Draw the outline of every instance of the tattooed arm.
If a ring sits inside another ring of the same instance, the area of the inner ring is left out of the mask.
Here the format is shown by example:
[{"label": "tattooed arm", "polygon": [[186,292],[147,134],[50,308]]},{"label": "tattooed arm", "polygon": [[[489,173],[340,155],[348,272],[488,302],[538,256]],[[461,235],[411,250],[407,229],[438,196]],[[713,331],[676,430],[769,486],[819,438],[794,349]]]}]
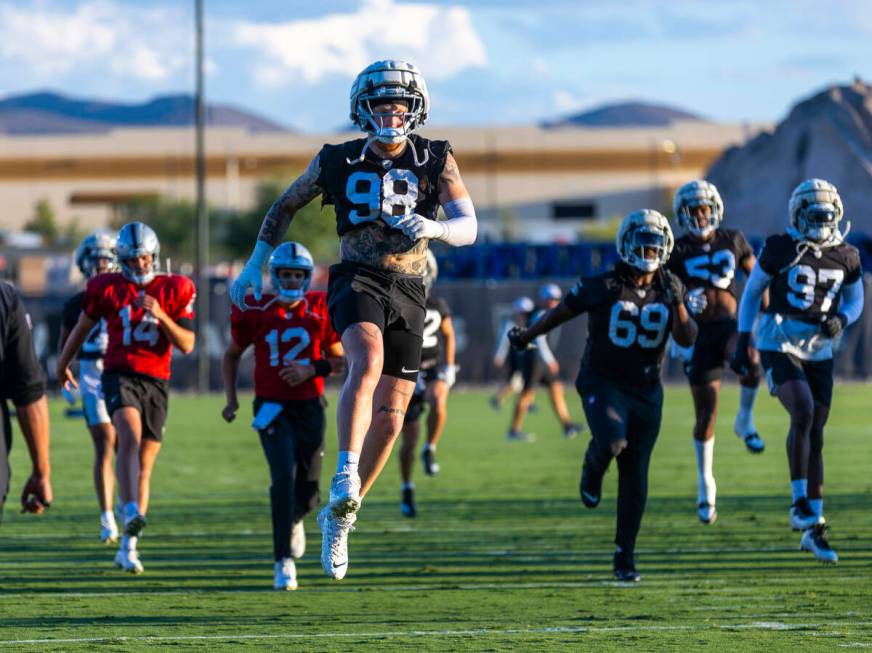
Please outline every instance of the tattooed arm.
[{"label": "tattooed arm", "polygon": [[458,165],[453,155],[449,152],[447,156],[443,170],[438,179],[438,194],[439,202],[443,207],[450,202],[471,197],[470,196],[461,178]]},{"label": "tattooed arm", "polygon": [[253,288],[255,300],[260,300],[262,287],[262,269],[273,250],[282,240],[296,212],[320,194],[321,190],[316,184],[320,171],[319,157],[316,156],[304,172],[271,207],[264,218],[254,250],[239,276],[234,282],[230,291],[232,301],[241,310],[246,310],[245,297],[249,287]]}]

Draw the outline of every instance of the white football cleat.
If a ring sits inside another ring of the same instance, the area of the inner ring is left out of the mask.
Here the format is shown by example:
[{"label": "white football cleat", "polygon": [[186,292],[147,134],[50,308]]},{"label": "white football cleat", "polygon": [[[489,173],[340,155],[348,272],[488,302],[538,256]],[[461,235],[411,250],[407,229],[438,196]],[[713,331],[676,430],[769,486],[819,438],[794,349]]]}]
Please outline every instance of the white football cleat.
[{"label": "white football cleat", "polygon": [[322,542],[321,561],[322,567],[326,575],[337,580],[343,579],[347,573],[348,561],[347,541],[357,517],[355,512],[339,517],[335,516],[328,504],[319,514],[317,520],[322,533]]},{"label": "white football cleat", "polygon": [[276,562],[274,566],[274,590],[296,590],[298,587],[295,564],[293,558],[287,558]]},{"label": "white football cleat", "polygon": [[823,563],[836,564],[838,561],[838,555],[828,542],[827,533],[828,526],[822,524],[818,524],[806,530],[805,530],[802,536],[799,549],[813,553],[816,559]]},{"label": "white football cleat", "polygon": [[306,547],[306,538],[304,525],[302,519],[293,523],[290,541],[290,548],[291,554],[294,559],[299,559],[303,557]]},{"label": "white football cleat", "polygon": [[116,554],[114,562],[116,566],[127,572],[137,575],[143,573],[144,568],[139,558],[136,548],[125,548],[123,545]]},{"label": "white football cleat", "polygon": [[716,522],[718,515],[715,505],[707,502],[702,502],[698,504],[697,511],[698,518],[703,524],[710,525]]},{"label": "white football cleat", "polygon": [[338,516],[356,512],[360,508],[361,499],[360,495],[361,483],[358,474],[342,473],[335,474],[331,482],[330,497],[329,506],[334,514]]},{"label": "white football cleat", "polygon": [[118,541],[119,533],[116,522],[112,521],[111,523],[101,523],[100,541],[104,544],[113,544]]}]

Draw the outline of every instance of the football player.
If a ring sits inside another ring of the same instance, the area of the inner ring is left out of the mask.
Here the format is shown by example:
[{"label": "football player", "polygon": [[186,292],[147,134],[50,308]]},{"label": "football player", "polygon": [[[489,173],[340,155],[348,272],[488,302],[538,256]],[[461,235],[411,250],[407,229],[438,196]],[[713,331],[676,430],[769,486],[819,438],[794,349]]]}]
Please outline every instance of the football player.
[{"label": "football player", "polygon": [[[499,370],[507,364],[507,377],[505,382],[490,399],[491,406],[498,411],[506,397],[521,386],[521,380],[523,353],[511,347],[507,335],[514,326],[526,326],[529,322],[529,317],[535,308],[535,303],[528,297],[522,296],[515,299],[512,304],[512,317],[505,321],[497,339],[498,345],[492,363],[495,368]],[[532,413],[532,404],[527,410]]]},{"label": "football player", "polygon": [[[473,206],[448,142],[425,139],[413,133],[428,118],[429,98],[425,82],[417,67],[403,61],[388,60],[372,63],[355,78],[350,95],[351,120],[365,132],[367,137],[335,145],[325,145],[303,173],[273,205],[264,219],[253,254],[230,291],[235,304],[243,309],[246,290],[252,286],[257,299],[261,293],[261,269],[273,247],[278,244],[298,209],[322,194],[322,202],[335,205],[341,262],[331,267],[327,294],[329,315],[341,339],[350,369],[338,400],[337,421],[339,456],[328,505],[318,515],[322,533],[322,565],[328,577],[343,579],[348,567],[347,540],[363,498],[384,467],[403,422],[419,369],[425,314],[423,277],[429,240],[436,239],[453,246],[472,244],[476,237],[477,223]],[[436,221],[440,205],[448,219]]]},{"label": "football player", "polygon": [[636,582],[641,578],[635,567],[634,549],[646,502],[649,460],[660,429],[663,398],[660,371],[668,333],[682,346],[691,346],[698,328],[684,305],[685,287],[679,278],[664,268],[673,247],[673,236],[667,219],[656,211],[646,209],[634,212],[625,217],[616,235],[616,243],[621,261],[604,274],[581,278],[560,304],[546,312],[527,329],[518,328],[510,334],[514,347],[525,348],[542,334],[584,312],[588,313],[588,333],[585,351],[576,383],[592,434],[583,462],[580,486],[581,501],[589,508],[595,508],[601,500],[602,478],[614,457],[618,462],[618,487],[616,549],[613,559],[614,574],[619,581]]},{"label": "football player", "polygon": [[[741,232],[723,228],[724,206],[717,188],[708,181],[694,180],[680,187],[674,196],[673,207],[676,220],[685,233],[676,239],[675,247],[668,263],[669,270],[679,276],[688,290],[688,306],[699,328],[698,336],[692,349],[683,351],[684,367],[690,386],[696,414],[693,435],[698,471],[697,516],[703,524],[712,524],[717,520],[716,499],[716,484],[713,472],[714,434],[722,372],[736,344],[736,318],[738,303],[736,292],[736,273],[739,268],[749,275],[756,260],[752,249]],[[765,446],[754,425],[753,410],[760,378],[759,365],[755,364],[740,379],[740,406],[734,422],[734,430],[751,453],[762,453]]]},{"label": "football player", "polygon": [[[758,350],[771,393],[778,397],[790,416],[787,446],[792,495],[790,521],[793,529],[803,531],[800,546],[822,562],[836,563],[839,557],[828,541],[823,509],[823,430],[828,418],[833,390],[833,355],[835,343],[847,326],[860,318],[864,305],[862,273],[858,249],[845,242],[839,227],[844,210],[837,188],[823,179],[809,179],[798,185],[791,194],[788,205],[789,226],[786,233],[768,237],[746,286],[739,307],[739,340],[730,364],[737,373],[744,374],[751,368],[752,346]],[[769,304],[760,317],[752,344],[751,331],[759,311],[759,299],[768,287]]]},{"label": "football player", "polygon": [[[100,510],[100,540],[107,544],[117,542],[119,533],[113,510],[115,491],[115,476],[113,466],[113,458],[116,447],[116,436],[105,404],[101,383],[101,377],[108,338],[105,319],[101,319],[88,335],[78,354],[79,368],[79,384],[84,411],[85,422],[90,432],[94,448],[93,478]],[[85,279],[89,280],[99,274],[117,271],[117,264],[115,254],[115,235],[105,231],[95,231],[81,242],[75,253],[75,261]],[[58,352],[62,351],[67,338],[79,319],[85,294],[83,290],[70,298],[63,306],[62,321],[58,345]]]},{"label": "football player", "polygon": [[254,427],[257,431],[269,466],[271,479],[270,496],[273,529],[274,585],[275,590],[293,590],[297,588],[295,560],[303,556],[305,549],[304,516],[320,503],[319,486],[325,427],[324,377],[344,370],[342,347],[327,314],[325,292],[309,291],[314,265],[311,254],[301,243],[285,242],[272,252],[268,265],[275,295],[266,294],[243,312],[234,306],[231,311],[231,338],[224,356],[223,368],[226,402],[222,415],[227,422],[233,421],[239,408],[236,389],[240,357],[249,346],[254,346],[255,362]]},{"label": "football player", "polygon": [[150,493],[150,479],[162,442],[168,407],[168,390],[173,346],[188,355],[195,346],[194,319],[195,286],[191,280],[180,275],[158,274],[159,241],[153,230],[141,222],[125,224],[118,232],[115,249],[120,271],[98,275],[89,280],[82,303],[82,312],[57,361],[57,379],[74,387],[79,387],[69,368],[71,361],[101,319],[106,321],[108,341],[101,381],[107,409],[117,436],[116,471],[124,521],[120,547],[114,563],[126,571],[137,574],[143,571],[137,548],[138,538],[145,525]]},{"label": "football player", "polygon": [[[574,439],[582,430],[582,426],[571,421],[566,403],[562,383],[558,380],[559,365],[549,345],[547,335],[543,334],[536,339],[535,347],[525,351],[521,362],[523,381],[523,389],[517,399],[510,428],[507,434],[507,440],[532,442],[535,438],[534,434],[523,432],[521,428],[528,410],[534,399],[536,385],[543,385],[548,389],[552,407],[562,426],[565,439]],[[529,315],[529,323],[533,322],[547,311],[559,305],[562,298],[562,290],[555,284],[547,284],[538,291],[538,307]]]},{"label": "football player", "polygon": [[427,256],[427,268],[424,278],[425,289],[427,294],[425,322],[420,369],[414,394],[408,406],[403,427],[399,456],[402,483],[401,490],[401,512],[407,517],[415,517],[417,512],[414,496],[414,484],[411,479],[414,457],[420,430],[420,419],[425,407],[429,406],[427,425],[427,440],[423,448],[421,457],[425,474],[432,476],[438,474],[440,468],[436,460],[436,448],[442,434],[447,418],[447,401],[449,391],[456,381],[455,348],[455,335],[449,307],[444,299],[432,296],[432,287],[438,275],[438,266],[434,255],[428,249]]}]

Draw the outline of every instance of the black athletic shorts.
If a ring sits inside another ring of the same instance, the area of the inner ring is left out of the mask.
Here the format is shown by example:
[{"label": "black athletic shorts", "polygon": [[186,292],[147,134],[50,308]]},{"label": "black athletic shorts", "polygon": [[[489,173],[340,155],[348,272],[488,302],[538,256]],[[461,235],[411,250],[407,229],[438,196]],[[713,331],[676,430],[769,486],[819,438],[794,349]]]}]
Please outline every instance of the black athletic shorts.
[{"label": "black athletic shorts", "polygon": [[723,374],[726,357],[726,348],[729,340],[737,330],[737,323],[735,319],[726,319],[713,322],[698,322],[698,334],[694,344],[692,358],[683,365],[690,385],[699,386],[720,380]]},{"label": "black athletic shorts", "polygon": [[773,396],[777,394],[779,386],[788,381],[796,380],[805,381],[810,389],[815,403],[829,408],[832,400],[834,363],[832,359],[817,361],[806,361],[787,353],[767,351],[760,351],[761,363],[765,371],[770,392]]},{"label": "black athletic shorts", "polygon": [[594,438],[601,442],[611,443],[621,439],[627,439],[631,433],[641,441],[655,441],[659,432],[662,417],[663,389],[660,382],[638,386],[619,384],[600,376],[587,373],[579,375],[576,381],[576,388],[581,397],[588,425]]},{"label": "black athletic shorts", "polygon": [[257,414],[264,402],[268,402],[281,404],[283,409],[263,431],[264,435],[286,435],[300,440],[308,444],[323,448],[324,436],[326,425],[325,408],[327,404],[326,399],[322,396],[304,400],[282,401],[277,401],[256,396],[253,402],[253,416]]},{"label": "black athletic shorts", "polygon": [[375,323],[383,333],[384,353],[383,374],[412,381],[416,380],[420,363],[425,315],[425,291],[421,276],[386,272],[356,264],[342,262],[330,267],[327,295],[328,309],[334,328],[340,336],[350,325],[362,322]]},{"label": "black athletic shorts", "polygon": [[142,437],[159,442],[162,441],[168,412],[168,381],[114,370],[103,372],[101,379],[107,410],[111,417],[117,409],[124,407],[134,407],[140,412],[142,424]]},{"label": "black athletic shorts", "polygon": [[549,386],[558,380],[556,376],[552,373],[547,364],[543,361],[535,351],[528,350],[523,360],[521,369],[523,381],[523,387],[524,391],[532,389],[537,385]]}]

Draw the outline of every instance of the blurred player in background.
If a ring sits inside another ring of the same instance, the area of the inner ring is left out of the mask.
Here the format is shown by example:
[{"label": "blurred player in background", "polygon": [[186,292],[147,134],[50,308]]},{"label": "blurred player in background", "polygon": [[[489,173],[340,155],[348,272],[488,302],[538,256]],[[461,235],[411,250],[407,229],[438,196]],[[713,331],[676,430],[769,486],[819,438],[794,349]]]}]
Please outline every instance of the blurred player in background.
[{"label": "blurred player in background", "polygon": [[768,237],[745,288],[739,308],[739,339],[730,365],[739,374],[745,374],[753,366],[751,332],[760,309],[760,299],[768,287],[770,302],[760,317],[753,344],[759,352],[771,393],[778,397],[790,416],[787,449],[792,495],[790,518],[792,529],[804,531],[799,545],[822,562],[835,563],[839,557],[829,544],[823,510],[823,430],[829,415],[833,389],[833,355],[835,346],[845,327],[860,318],[864,305],[864,291],[859,251],[844,241],[845,234],[838,229],[844,210],[837,189],[829,182],[819,179],[808,179],[795,188],[789,200],[789,226],[786,233]]},{"label": "blurred player in background", "polygon": [[233,306],[231,313],[231,339],[224,355],[223,372],[226,402],[222,415],[227,422],[233,421],[239,408],[236,389],[240,357],[249,346],[254,346],[255,360],[254,380],[255,390],[253,427],[257,430],[270,472],[270,497],[273,533],[274,585],[275,590],[294,590],[298,586],[295,561],[303,556],[306,542],[303,518],[321,502],[319,489],[324,443],[325,422],[324,377],[344,371],[342,346],[329,320],[324,292],[308,291],[315,265],[311,255],[301,243],[285,242],[272,252],[268,265],[274,293],[252,301],[244,312]]},{"label": "blurred player in background", "polygon": [[[324,203],[335,205],[341,262],[331,267],[327,297],[331,320],[341,338],[350,369],[339,398],[337,413],[339,456],[328,505],[318,514],[322,533],[322,566],[327,575],[338,580],[346,575],[348,564],[347,540],[363,498],[381,472],[399,435],[418,375],[425,317],[423,277],[429,240],[435,239],[456,247],[473,243],[478,230],[474,208],[448,142],[425,139],[413,133],[428,117],[429,97],[424,79],[416,67],[404,61],[389,60],[372,63],[355,78],[350,95],[350,119],[366,133],[366,137],[336,145],[325,145],[305,171],[271,207],[264,219],[254,252],[230,291],[235,305],[244,309],[244,295],[250,286],[260,298],[261,268],[286,231],[297,210],[322,194]],[[440,206],[448,219],[436,220]]]},{"label": "blurred player in background", "polygon": [[[693,347],[683,352],[684,368],[690,385],[696,416],[693,435],[698,471],[697,516],[703,524],[712,524],[717,520],[716,499],[716,484],[713,472],[713,458],[719,394],[724,367],[736,345],[738,301],[736,295],[736,271],[741,268],[748,276],[757,260],[742,232],[721,227],[725,207],[716,186],[704,180],[694,180],[680,187],[674,197],[673,207],[676,219],[685,233],[676,239],[675,247],[668,263],[670,271],[679,276],[688,289],[688,307],[700,329]],[[754,425],[753,408],[760,379],[759,367],[756,360],[747,373],[740,377],[740,404],[734,423],[734,430],[751,453],[762,453],[765,446]]]},{"label": "blurred player in background", "polygon": [[[94,448],[93,477],[100,513],[100,541],[107,544],[117,542],[119,534],[113,510],[115,494],[115,476],[113,462],[116,446],[116,436],[103,396],[101,378],[108,340],[108,336],[105,319],[101,319],[87,336],[77,356],[79,364],[79,388],[83,405],[85,422],[90,432]],[[75,253],[75,261],[86,281],[100,274],[117,271],[115,248],[116,235],[105,231],[95,231],[81,242]],[[82,309],[85,292],[81,291],[69,299],[63,306],[62,322],[58,344],[58,352],[62,351],[69,335],[78,322]]]},{"label": "blurred player in background", "polygon": [[[508,334],[512,328],[518,326],[522,327],[528,325],[530,314],[536,309],[533,300],[525,296],[520,296],[513,301],[511,318],[505,321],[497,338],[497,348],[492,362],[494,367],[500,371],[506,365],[507,371],[507,380],[490,399],[491,406],[496,410],[500,410],[503,401],[514,392],[519,392],[523,383],[522,377],[524,353],[513,348],[510,344]],[[533,412],[533,404],[528,406],[528,412]]]},{"label": "blurred player in background", "polygon": [[101,319],[106,321],[108,336],[102,383],[107,408],[117,435],[116,468],[119,492],[123,505],[123,533],[115,564],[126,571],[139,574],[143,571],[137,548],[140,533],[145,526],[150,493],[150,479],[163,437],[168,407],[168,390],[173,346],[185,354],[192,352],[195,344],[194,321],[195,286],[191,280],[180,275],[157,274],[160,245],[154,230],[140,222],[131,222],[119,229],[115,248],[121,272],[100,274],[89,280],[82,303],[82,312],[76,325],[71,332],[57,362],[58,381],[79,387],[68,366]]},{"label": "blurred player in background", "polygon": [[406,412],[399,455],[402,484],[401,491],[401,510],[406,517],[415,517],[417,512],[412,477],[415,452],[420,431],[420,420],[425,408],[429,407],[427,422],[427,440],[422,451],[422,461],[425,474],[433,476],[439,473],[439,466],[436,460],[436,449],[444,428],[447,417],[447,402],[449,390],[455,384],[457,368],[455,362],[456,340],[449,307],[446,300],[432,296],[432,288],[438,276],[438,266],[434,255],[428,249],[427,256],[427,269],[424,276],[424,283],[427,296],[425,322],[420,369],[414,394]]},{"label": "blurred player in background", "polygon": [[588,313],[588,338],[576,385],[582,400],[592,436],[583,463],[580,487],[581,501],[589,508],[595,508],[601,500],[603,477],[614,457],[618,466],[618,487],[616,549],[613,559],[614,574],[619,581],[636,582],[641,578],[635,567],[634,550],[646,502],[649,462],[659,431],[662,414],[663,394],[660,373],[668,333],[682,346],[692,346],[697,328],[685,306],[685,289],[680,279],[664,268],[673,247],[673,237],[667,219],[656,211],[642,210],[630,214],[624,219],[615,239],[621,260],[612,270],[590,277],[583,277],[561,303],[546,312],[527,329],[519,329],[510,334],[514,347],[525,348],[542,334],[584,312]]},{"label": "blurred player in background", "polygon": [[[535,435],[521,430],[528,410],[534,399],[536,386],[541,385],[547,388],[553,409],[561,424],[565,438],[574,439],[583,429],[582,425],[571,422],[562,385],[559,379],[559,365],[550,347],[547,334],[542,334],[535,339],[535,346],[522,352],[522,362],[523,388],[517,399],[510,428],[506,438],[511,441],[524,441],[531,442],[535,440]],[[530,314],[529,323],[531,324],[547,311],[559,305],[562,298],[562,290],[555,284],[547,284],[539,290],[537,308]]]}]

